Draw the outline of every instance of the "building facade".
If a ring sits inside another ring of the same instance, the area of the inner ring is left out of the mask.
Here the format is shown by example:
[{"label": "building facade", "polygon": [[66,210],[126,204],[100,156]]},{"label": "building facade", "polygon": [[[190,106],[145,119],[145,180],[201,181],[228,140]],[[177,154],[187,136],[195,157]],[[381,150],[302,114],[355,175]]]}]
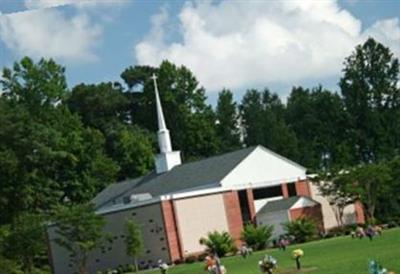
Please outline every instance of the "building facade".
[{"label": "building facade", "polygon": [[[100,270],[112,269],[121,265],[132,264],[133,260],[126,255],[124,223],[131,218],[140,225],[144,242],[144,249],[138,263],[142,269],[156,266],[159,259],[171,263],[181,260],[188,256],[204,252],[204,247],[198,241],[212,231],[226,231],[230,233],[238,247],[241,243],[240,234],[245,224],[250,223],[261,225],[269,220],[276,226],[276,237],[284,231],[278,225],[280,221],[292,220],[305,216],[315,217],[320,224],[320,229],[324,229],[324,224],[330,223],[331,216],[325,216],[323,197],[318,194],[307,179],[306,168],[262,146],[251,147],[198,161],[181,164],[180,151],[172,151],[169,133],[165,123],[156,84],[156,77],[153,77],[155,87],[158,122],[159,126],[158,137],[160,152],[156,157],[156,169],[147,176],[112,184],[97,195],[93,200],[99,214],[106,219],[105,231],[112,236],[112,240],[91,253],[88,263],[90,274]],[[58,237],[54,226],[47,229],[50,248],[50,259],[55,274],[70,274],[76,272],[76,266],[70,264],[68,252],[56,244],[54,239]],[[282,214],[279,210],[267,211],[274,205],[294,200],[296,204],[290,207]]]}]

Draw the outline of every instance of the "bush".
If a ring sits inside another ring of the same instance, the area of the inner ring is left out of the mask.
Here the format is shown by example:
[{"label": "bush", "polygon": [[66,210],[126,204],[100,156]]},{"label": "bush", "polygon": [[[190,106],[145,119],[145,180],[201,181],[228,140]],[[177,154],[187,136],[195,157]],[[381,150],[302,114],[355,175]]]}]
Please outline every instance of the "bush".
[{"label": "bush", "polygon": [[224,256],[228,253],[237,251],[232,238],[228,232],[221,232],[216,231],[208,233],[207,238],[201,238],[199,242],[201,244],[206,246],[209,252],[216,253],[219,257],[223,257]]},{"label": "bush", "polygon": [[185,258],[185,263],[189,263],[189,264],[193,263],[197,261],[197,257],[193,255],[191,255]]},{"label": "bush", "polygon": [[14,261],[7,259],[1,256],[0,257],[0,273],[15,274],[21,274],[23,273],[20,266]]},{"label": "bush", "polygon": [[203,262],[208,255],[207,253],[200,253],[202,254],[198,255],[197,259],[199,262]]},{"label": "bush", "polygon": [[284,228],[287,232],[290,235],[294,236],[296,242],[301,243],[311,240],[317,233],[317,230],[316,225],[313,220],[312,220],[308,218],[303,218],[290,222],[288,222],[284,224]]},{"label": "bush", "polygon": [[265,249],[270,241],[272,234],[274,228],[273,225],[266,225],[257,227],[251,224],[247,224],[243,229],[241,233],[241,237],[243,241],[245,241],[247,245],[255,250],[258,250]]}]

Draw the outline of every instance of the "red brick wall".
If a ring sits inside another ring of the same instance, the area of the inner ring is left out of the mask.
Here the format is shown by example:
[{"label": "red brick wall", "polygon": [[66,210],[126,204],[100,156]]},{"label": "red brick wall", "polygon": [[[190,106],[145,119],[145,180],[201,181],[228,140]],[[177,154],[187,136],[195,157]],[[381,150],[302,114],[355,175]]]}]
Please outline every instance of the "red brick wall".
[{"label": "red brick wall", "polygon": [[295,184],[296,192],[297,196],[302,196],[311,197],[311,193],[309,183],[307,180],[303,180],[301,181],[297,181]]},{"label": "red brick wall", "polygon": [[363,206],[361,202],[360,201],[356,201],[354,204],[355,209],[356,219],[357,224],[364,224],[365,222],[365,217],[363,209]]},{"label": "red brick wall", "polygon": [[250,218],[253,223],[254,223],[257,221],[255,220],[256,214],[254,202],[253,190],[251,189],[246,189],[247,196],[249,209],[250,214]]},{"label": "red brick wall", "polygon": [[317,205],[309,207],[299,208],[289,210],[290,218],[291,216],[291,221],[293,221],[300,218],[304,218],[304,217],[313,219],[317,224],[317,225],[320,230],[324,230],[323,219],[322,211],[321,209],[321,205]]},{"label": "red brick wall", "polygon": [[282,191],[282,195],[284,198],[288,198],[289,196],[287,185],[288,184],[284,183],[281,185]]},{"label": "red brick wall", "polygon": [[242,219],[240,206],[239,199],[237,191],[230,191],[232,192],[227,192],[223,194],[224,201],[226,213],[228,224],[229,232],[235,241],[236,246],[239,247],[241,244],[240,235],[243,227],[243,223]]},{"label": "red brick wall", "polygon": [[166,232],[169,250],[170,257],[171,263],[182,258],[181,246],[178,229],[177,228],[176,219],[174,210],[173,201],[169,200],[167,201],[162,201],[161,203],[164,220],[164,225]]}]

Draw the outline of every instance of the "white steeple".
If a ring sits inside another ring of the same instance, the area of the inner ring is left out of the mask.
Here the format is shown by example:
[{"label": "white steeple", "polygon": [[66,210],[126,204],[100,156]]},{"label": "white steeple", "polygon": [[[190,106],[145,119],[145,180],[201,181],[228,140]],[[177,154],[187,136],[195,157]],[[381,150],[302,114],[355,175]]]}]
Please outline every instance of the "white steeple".
[{"label": "white steeple", "polygon": [[159,129],[157,133],[160,152],[156,157],[155,161],[156,167],[156,172],[159,174],[171,170],[175,166],[180,165],[181,163],[180,151],[172,151],[172,149],[169,131],[166,126],[158,90],[157,81],[156,82],[157,77],[154,73],[151,78],[153,79],[155,91],[158,126]]}]

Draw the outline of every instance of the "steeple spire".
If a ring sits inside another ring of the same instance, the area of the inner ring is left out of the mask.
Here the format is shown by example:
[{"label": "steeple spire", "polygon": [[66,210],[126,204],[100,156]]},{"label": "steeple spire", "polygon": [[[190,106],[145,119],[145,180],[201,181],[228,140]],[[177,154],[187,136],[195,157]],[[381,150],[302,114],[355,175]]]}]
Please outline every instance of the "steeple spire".
[{"label": "steeple spire", "polygon": [[156,100],[157,116],[158,120],[158,124],[159,130],[162,130],[167,129],[165,123],[165,121],[163,113],[159,95],[157,83],[157,76],[153,73],[152,77],[150,78],[153,80],[154,84]]},{"label": "steeple spire", "polygon": [[175,166],[180,165],[181,163],[180,151],[172,151],[172,149],[169,131],[166,126],[158,89],[157,82],[157,77],[154,73],[151,78],[153,80],[155,92],[156,102],[156,106],[158,125],[158,131],[157,133],[160,152],[156,157],[156,162],[155,160],[156,168],[156,172],[159,174],[171,170]]}]

